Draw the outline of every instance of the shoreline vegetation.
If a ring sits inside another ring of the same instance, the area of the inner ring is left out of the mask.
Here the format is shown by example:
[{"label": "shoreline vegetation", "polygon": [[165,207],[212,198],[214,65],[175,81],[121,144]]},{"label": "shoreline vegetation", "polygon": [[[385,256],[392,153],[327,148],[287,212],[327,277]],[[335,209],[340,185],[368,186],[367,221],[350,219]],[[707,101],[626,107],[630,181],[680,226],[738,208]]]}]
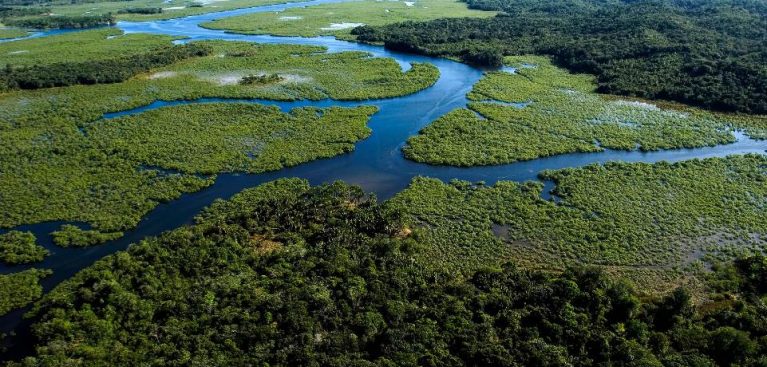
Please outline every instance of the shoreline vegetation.
[{"label": "shoreline vegetation", "polygon": [[461,166],[495,165],[576,152],[599,152],[605,149],[650,151],[711,146],[735,142],[734,130],[741,130],[754,139],[767,139],[767,116],[761,116],[715,113],[691,107],[666,103],[654,103],[596,93],[597,86],[593,75],[573,74],[554,66],[547,57],[526,55],[505,57],[506,71],[488,71],[468,94],[469,104],[467,108],[453,111],[439,118],[408,140],[403,152],[408,159],[429,164]]},{"label": "shoreline vegetation", "polygon": [[[12,227],[20,224],[54,220],[86,222],[101,232],[118,232],[133,227],[144,214],[161,202],[176,198],[185,192],[197,191],[211,184],[217,172],[262,172],[351,151],[355,142],[370,134],[365,122],[375,111],[372,107],[311,109],[295,109],[288,115],[271,106],[214,104],[168,107],[118,119],[102,120],[103,114],[142,106],[157,100],[185,100],[205,97],[232,98],[260,98],[277,100],[318,99],[360,100],[398,96],[413,93],[432,85],[439,77],[438,68],[427,64],[415,64],[405,73],[393,59],[373,58],[362,52],[326,53],[324,48],[286,45],[256,45],[240,42],[207,41],[193,44],[208,50],[205,55],[187,58],[118,83],[85,85],[6,92],[0,95],[0,137],[6,142],[0,150],[0,168],[4,184],[0,189],[0,227]],[[96,30],[0,45],[0,53],[24,50],[13,62],[17,65],[53,65],[58,62],[77,63],[88,57],[107,60],[115,51],[140,52],[141,44],[160,49],[169,45],[172,37],[122,34],[113,30]],[[112,52],[84,47],[75,53],[63,52],[56,61],[38,49],[50,44],[59,38],[63,45],[81,45],[85,39],[113,41]],[[172,114],[181,114],[218,141],[204,141],[190,129],[174,123],[178,118]],[[270,83],[240,84],[243,77],[270,74]],[[216,125],[205,125],[199,116],[221,123]],[[207,158],[193,155],[203,151],[213,155]],[[237,130],[237,125],[254,127],[249,131]],[[142,141],[130,143],[135,136],[143,136]]]},{"label": "shoreline vegetation", "polygon": [[438,267],[470,273],[486,266],[512,261],[524,268],[560,271],[572,264],[596,266],[639,283],[652,293],[688,282],[697,282],[700,274],[705,272],[705,264],[763,252],[766,248],[767,224],[763,204],[767,194],[767,175],[763,170],[767,160],[762,154],[666,163],[623,163],[617,162],[544,172],[540,179],[553,181],[556,201],[542,200],[543,183],[501,181],[492,186],[456,180],[448,183],[425,177],[414,179],[410,186],[386,203],[406,213],[406,222],[414,231],[414,236],[425,244],[424,262]]}]

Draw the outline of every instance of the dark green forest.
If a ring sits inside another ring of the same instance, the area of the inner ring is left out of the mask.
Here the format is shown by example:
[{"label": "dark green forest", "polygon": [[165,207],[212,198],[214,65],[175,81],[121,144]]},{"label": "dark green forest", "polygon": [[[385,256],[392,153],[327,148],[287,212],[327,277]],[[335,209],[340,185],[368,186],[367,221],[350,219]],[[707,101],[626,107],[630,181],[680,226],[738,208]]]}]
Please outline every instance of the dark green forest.
[{"label": "dark green forest", "polygon": [[226,201],[218,201],[196,218],[196,224],[165,233],[97,262],[48,294],[31,312],[36,348],[34,355],[10,366],[108,365],[113,366],[163,365],[176,366],[689,366],[763,366],[767,361],[767,310],[763,301],[767,288],[767,258],[753,257],[715,266],[708,283],[713,295],[708,302],[694,306],[690,293],[682,288],[655,299],[641,299],[630,285],[588,268],[571,268],[560,274],[523,270],[510,264],[495,268],[486,268],[466,277],[454,272],[426,269],[416,259],[421,247],[394,208],[379,204],[359,188],[340,183],[312,187],[300,179],[285,179],[249,189]]},{"label": "dark green forest", "polygon": [[443,19],[425,22],[408,22],[379,27],[360,27],[353,31],[361,41],[383,43],[389,48],[433,55],[455,57],[474,64],[500,66],[504,55],[541,54],[552,56],[555,62],[571,71],[598,75],[599,92],[657,99],[668,99],[717,110],[767,114],[767,3],[759,0],[730,0],[714,1],[690,0],[466,0],[471,8],[502,11],[497,17],[485,19]]},{"label": "dark green forest", "polygon": [[80,29],[114,25],[116,21],[114,17],[109,13],[104,15],[91,15],[73,16],[51,15],[45,15],[29,17],[13,18],[6,18],[2,19],[3,24],[16,27],[38,29]]},{"label": "dark green forest", "polygon": [[0,71],[0,91],[18,89],[34,89],[85,84],[116,83],[124,81],[140,73],[156,68],[172,64],[187,58],[209,55],[210,50],[202,44],[193,44],[173,46],[149,50],[144,53],[98,60],[79,61],[15,67],[10,64],[6,64],[5,68]]}]

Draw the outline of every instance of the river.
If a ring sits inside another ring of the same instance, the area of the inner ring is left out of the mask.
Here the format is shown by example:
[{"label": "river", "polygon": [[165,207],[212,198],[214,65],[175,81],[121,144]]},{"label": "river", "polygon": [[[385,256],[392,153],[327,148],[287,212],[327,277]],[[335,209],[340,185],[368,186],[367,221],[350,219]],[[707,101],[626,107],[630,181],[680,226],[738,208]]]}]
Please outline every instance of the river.
[{"label": "river", "polygon": [[[382,47],[338,40],[332,37],[316,37],[312,38],[233,34],[199,27],[201,23],[232,16],[260,12],[273,12],[291,8],[349,1],[345,0],[316,0],[314,1],[254,7],[168,20],[141,22],[120,22],[115,26],[129,33],[149,33],[186,37],[181,42],[213,39],[278,44],[297,44],[323,46],[330,52],[363,51],[378,57],[392,57],[406,70],[412,62],[429,62],[440,69],[440,78],[432,87],[410,95],[394,98],[353,102],[336,100],[279,102],[274,101],[205,99],[192,101],[159,101],[133,110],[111,113],[103,117],[110,118],[183,103],[248,102],[275,105],[286,111],[298,106],[342,106],[375,105],[381,110],[370,119],[371,136],[356,144],[356,151],[332,158],[317,160],[297,166],[263,174],[220,174],[213,185],[201,191],[182,195],[179,199],[160,205],[143,218],[136,228],[128,232],[120,239],[89,248],[60,248],[52,243],[49,233],[57,229],[64,222],[50,222],[19,226],[14,229],[32,231],[51,253],[44,261],[32,265],[10,266],[0,265],[0,273],[10,273],[33,267],[53,270],[53,275],[41,281],[46,292],[100,258],[124,249],[143,238],[190,223],[197,213],[216,199],[229,197],[246,188],[283,177],[300,177],[317,184],[339,180],[358,185],[382,199],[388,198],[406,187],[414,176],[428,176],[448,181],[455,178],[474,182],[481,181],[492,184],[499,180],[536,180],[539,171],[615,161],[638,162],[678,161],[696,158],[719,157],[733,154],[764,153],[767,148],[767,141],[757,141],[735,131],[737,142],[713,147],[668,150],[651,152],[606,150],[602,152],[567,154],[503,165],[463,168],[422,164],[405,159],[401,151],[406,140],[432,121],[450,111],[467,105],[466,94],[481,77],[485,70],[450,60],[390,51]],[[28,322],[22,320],[23,309],[14,311],[0,318],[0,332],[17,331],[17,341],[28,340]],[[35,33],[34,37],[48,36],[57,32]],[[546,183],[545,198],[549,198],[550,183]],[[18,349],[13,354],[17,356],[25,351]]]}]

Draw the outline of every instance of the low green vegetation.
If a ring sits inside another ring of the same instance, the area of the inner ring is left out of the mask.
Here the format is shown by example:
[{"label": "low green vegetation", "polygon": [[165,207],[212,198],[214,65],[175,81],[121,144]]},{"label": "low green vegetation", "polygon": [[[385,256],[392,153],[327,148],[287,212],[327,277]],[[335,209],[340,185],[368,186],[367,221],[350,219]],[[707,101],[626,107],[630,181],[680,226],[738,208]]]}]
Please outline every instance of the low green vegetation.
[{"label": "low green vegetation", "polygon": [[0,234],[0,262],[10,265],[37,262],[41,261],[50,253],[45,248],[37,244],[35,235],[30,232],[24,232],[12,230],[5,233]]},{"label": "low green vegetation", "polygon": [[172,64],[187,58],[205,56],[209,49],[198,44],[182,45],[172,45],[173,37],[137,34],[123,35],[121,31],[112,29],[105,29],[72,33],[55,36],[30,39],[0,44],[0,91],[19,89],[33,89],[84,84],[114,83],[124,81],[140,73],[156,68]]},{"label": "low green vegetation", "polygon": [[202,0],[198,1],[186,0],[141,0],[119,1],[96,1],[92,0],[82,1],[14,1],[4,0],[0,9],[0,20],[8,24],[19,24],[24,23],[41,27],[56,28],[80,28],[84,25],[95,26],[117,21],[145,21],[176,18],[213,12],[287,2],[272,0]]},{"label": "low green vegetation", "polygon": [[236,33],[255,34],[267,34],[283,36],[298,36],[309,37],[325,35],[331,35],[342,38],[353,38],[350,34],[351,29],[363,25],[373,25],[377,26],[399,22],[442,18],[475,17],[491,17],[497,12],[473,10],[468,9],[465,3],[455,0],[415,0],[411,1],[389,0],[385,1],[375,0],[365,0],[334,4],[326,4],[302,8],[296,8],[274,13],[258,13],[226,18],[203,24],[206,28],[221,29]]},{"label": "low green vegetation", "polygon": [[415,237],[407,237],[397,212],[383,207],[357,188],[337,183],[310,188],[305,180],[289,179],[268,183],[240,193],[228,201],[218,201],[200,215],[196,223],[144,241],[101,260],[58,286],[30,311],[35,344],[32,355],[9,366],[107,365],[112,366],[162,365],[225,366],[307,365],[336,366],[461,366],[471,365],[516,366],[758,366],[764,363],[767,350],[763,296],[767,293],[767,260],[760,256],[720,265],[710,279],[711,299],[695,305],[686,289],[679,289],[662,298],[640,298],[629,284],[611,279],[595,269],[574,268],[555,274],[520,269],[512,265],[486,268],[465,277],[449,270],[424,268],[418,260],[424,245]]},{"label": "low green vegetation", "polygon": [[468,109],[456,110],[442,117],[410,139],[404,150],[406,157],[420,162],[464,166],[500,164],[572,152],[596,152],[605,149],[635,150],[654,150],[708,146],[733,142],[735,138],[729,130],[741,129],[754,138],[764,138],[767,133],[767,117],[712,113],[683,106],[664,104],[658,105],[636,100],[626,100],[594,93],[596,85],[592,76],[571,73],[552,65],[547,58],[534,56],[506,57],[506,64],[517,69],[514,73],[500,71],[487,73],[474,87],[467,97],[472,101]]},{"label": "low green vegetation", "polygon": [[50,270],[31,269],[7,275],[0,273],[0,317],[13,310],[27,305],[41,297],[43,290],[39,280],[51,274]]},{"label": "low green vegetation", "polygon": [[26,36],[29,32],[25,30],[21,29],[13,28],[4,28],[0,27],[0,39],[6,39],[22,37]]},{"label": "low green vegetation", "polygon": [[68,33],[52,36],[28,39],[4,43],[0,43],[0,67],[5,68],[9,65],[17,67],[40,66],[65,63],[78,63],[99,61],[145,54],[150,51],[173,47],[171,42],[175,38],[167,36],[136,33],[137,34],[123,34],[121,30],[110,28]]},{"label": "low green vegetation", "polygon": [[408,213],[408,223],[416,228],[415,237],[425,244],[424,259],[438,267],[470,271],[512,259],[528,268],[562,269],[571,264],[599,265],[610,271],[631,273],[636,280],[653,288],[667,288],[668,284],[653,284],[645,277],[660,278],[664,272],[679,280],[702,266],[701,260],[712,257],[727,259],[745,253],[758,253],[766,249],[767,219],[765,204],[767,197],[767,157],[759,154],[718,159],[694,160],[671,164],[667,163],[646,164],[612,163],[546,172],[541,176],[556,183],[555,193],[562,201],[557,202],[541,199],[542,184],[535,182],[520,183],[501,181],[492,186],[474,185],[459,180],[448,184],[435,179],[417,178],[389,204]]},{"label": "low green vegetation", "polygon": [[22,67],[14,67],[8,63],[0,75],[0,90],[25,89],[35,89],[84,84],[116,83],[124,81],[140,73],[145,72],[151,69],[171,64],[188,58],[208,55],[209,50],[196,44],[189,44],[150,51],[144,54],[113,58],[108,60],[60,63],[47,65],[38,65]]},{"label": "low green vegetation", "polygon": [[85,132],[96,145],[111,149],[113,154],[150,166],[176,170],[187,173],[214,174],[220,172],[260,172],[276,170],[320,158],[325,158],[352,151],[356,142],[369,136],[371,130],[366,126],[369,117],[377,111],[376,107],[340,108],[296,108],[287,114],[280,111],[279,107],[244,104],[219,103],[168,107],[128,117],[99,121],[87,127]]},{"label": "low green vegetation", "polygon": [[81,29],[99,27],[111,26],[116,24],[116,20],[111,14],[99,15],[65,16],[49,14],[32,16],[17,18],[3,18],[2,22],[10,26],[32,29]]},{"label": "low green vegetation", "polygon": [[[97,121],[87,126],[79,136],[63,145],[61,154],[35,152],[34,146],[27,148],[32,159],[21,157],[25,164],[14,164],[10,156],[5,159],[8,169],[3,172],[5,184],[0,192],[3,208],[2,224],[7,226],[50,220],[86,221],[102,232],[115,232],[134,226],[145,213],[162,201],[174,199],[184,192],[196,191],[212,183],[213,177],[196,175],[237,171],[262,172],[351,151],[355,142],[369,135],[370,131],[366,126],[367,118],[376,111],[373,107],[316,109],[310,108],[295,109],[289,114],[282,113],[275,107],[241,104],[201,104],[164,108],[129,117]],[[113,238],[119,234],[82,231],[73,226],[55,234],[56,242],[62,245],[89,245]]]},{"label": "low green vegetation", "polygon": [[360,41],[382,43],[388,48],[437,56],[455,57],[471,63],[500,66],[504,56],[530,54],[551,55],[558,64],[576,72],[597,75],[598,92],[654,99],[666,99],[717,110],[767,115],[767,53],[763,53],[767,30],[767,2],[751,0],[703,1],[658,0],[650,1],[606,0],[545,1],[535,0],[465,0],[471,9],[501,11],[497,17],[478,19],[463,18],[441,19],[423,22],[405,22],[376,27],[367,26],[356,29],[352,32]]},{"label": "low green vegetation", "polygon": [[[439,71],[431,65],[416,64],[406,73],[391,59],[371,58],[365,53],[326,54],[320,47],[262,45],[227,42],[204,42],[203,46],[210,49],[210,56],[190,58],[121,83],[71,86],[0,94],[0,176],[0,227],[52,220],[87,222],[100,232],[117,232],[133,227],[142,216],[161,202],[174,199],[183,193],[200,190],[213,182],[214,177],[198,175],[241,170],[259,172],[351,151],[354,142],[370,134],[364,123],[373,110],[367,107],[355,109],[300,109],[286,115],[273,108],[239,105],[200,105],[170,108],[115,120],[99,121],[103,114],[142,106],[157,100],[195,99],[200,97],[291,99],[308,98],[364,99],[395,96],[414,92],[435,83]],[[281,81],[265,84],[239,84],[244,76],[262,74],[279,76]],[[205,133],[196,135],[190,127]]]},{"label": "low green vegetation", "polygon": [[60,230],[51,233],[54,243],[63,247],[86,247],[96,245],[122,237],[123,233],[121,232],[110,232],[104,233],[94,230],[84,230],[74,225],[66,224],[61,226]]}]

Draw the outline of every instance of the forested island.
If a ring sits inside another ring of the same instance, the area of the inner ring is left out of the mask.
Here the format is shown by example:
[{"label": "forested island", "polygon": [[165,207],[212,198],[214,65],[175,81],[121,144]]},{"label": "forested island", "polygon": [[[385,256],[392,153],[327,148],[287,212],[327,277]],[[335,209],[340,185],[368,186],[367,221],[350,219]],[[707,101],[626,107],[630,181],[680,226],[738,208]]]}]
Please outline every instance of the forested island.
[{"label": "forested island", "polygon": [[67,366],[517,366],[767,367],[767,8],[760,0],[320,0],[288,3],[280,0],[0,0],[0,367]]}]

